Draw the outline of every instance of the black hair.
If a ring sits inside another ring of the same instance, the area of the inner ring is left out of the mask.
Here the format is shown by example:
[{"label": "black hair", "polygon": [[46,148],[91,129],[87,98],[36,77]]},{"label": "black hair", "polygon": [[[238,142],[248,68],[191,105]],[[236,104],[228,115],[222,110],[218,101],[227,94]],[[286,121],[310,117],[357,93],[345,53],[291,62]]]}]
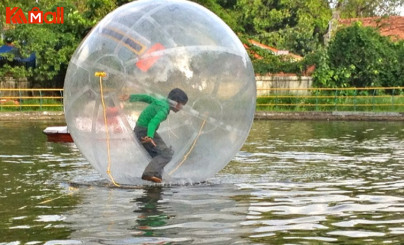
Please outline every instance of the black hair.
[{"label": "black hair", "polygon": [[175,88],[170,91],[168,95],[168,99],[172,100],[185,105],[187,103],[188,99],[188,97],[186,93],[182,90],[178,88]]},{"label": "black hair", "polygon": [[12,43],[14,41],[12,37],[6,37],[5,42],[8,44]]}]

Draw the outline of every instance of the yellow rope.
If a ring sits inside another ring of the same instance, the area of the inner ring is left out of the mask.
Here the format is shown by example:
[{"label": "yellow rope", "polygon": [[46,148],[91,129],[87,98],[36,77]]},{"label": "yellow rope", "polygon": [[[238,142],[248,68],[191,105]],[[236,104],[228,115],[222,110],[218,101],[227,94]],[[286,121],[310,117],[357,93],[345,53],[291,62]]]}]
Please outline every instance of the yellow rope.
[{"label": "yellow rope", "polygon": [[199,131],[197,136],[193,142],[190,149],[184,156],[183,160],[178,164],[176,168],[169,172],[169,175],[171,175],[176,171],[177,171],[180,166],[184,163],[195,146],[197,141],[199,138],[202,132],[203,127],[205,126],[206,120],[204,120]]},{"label": "yellow rope", "polygon": [[70,187],[69,188],[69,193],[65,194],[62,195],[52,199],[48,199],[39,203],[40,204],[45,204],[61,198],[67,195],[71,195],[75,193],[74,192],[78,191],[78,188]]},{"label": "yellow rope", "polygon": [[103,92],[103,89],[102,78],[106,76],[106,73],[104,72],[95,72],[95,76],[97,76],[101,79],[99,81],[100,85],[100,89],[101,99],[103,110],[104,121],[106,134],[107,152],[107,158],[108,164],[107,169],[107,173],[110,178],[110,179],[114,185],[119,187],[120,185],[116,183],[112,175],[111,174],[111,166],[110,147],[110,138],[107,120],[106,109]]}]

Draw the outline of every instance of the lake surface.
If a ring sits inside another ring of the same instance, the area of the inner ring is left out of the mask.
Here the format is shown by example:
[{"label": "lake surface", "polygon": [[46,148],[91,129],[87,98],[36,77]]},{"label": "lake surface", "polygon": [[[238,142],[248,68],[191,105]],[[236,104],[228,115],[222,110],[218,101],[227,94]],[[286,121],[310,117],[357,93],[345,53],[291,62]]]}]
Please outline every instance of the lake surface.
[{"label": "lake surface", "polygon": [[98,183],[102,180],[72,143],[48,143],[42,130],[48,126],[63,125],[63,122],[48,121],[34,122],[0,122],[0,244],[160,244],[404,244],[404,122],[264,121],[256,121],[244,146],[229,165],[206,183],[184,186],[146,186],[133,189],[122,189],[83,185],[72,187],[68,182]]}]

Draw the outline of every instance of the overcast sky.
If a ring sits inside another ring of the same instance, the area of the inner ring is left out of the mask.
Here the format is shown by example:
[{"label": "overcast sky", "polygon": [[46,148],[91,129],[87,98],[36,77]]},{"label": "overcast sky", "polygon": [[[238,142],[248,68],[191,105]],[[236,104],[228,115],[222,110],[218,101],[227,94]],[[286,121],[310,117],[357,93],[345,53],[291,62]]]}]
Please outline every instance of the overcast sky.
[{"label": "overcast sky", "polygon": [[402,6],[399,8],[400,16],[404,16],[404,6]]}]

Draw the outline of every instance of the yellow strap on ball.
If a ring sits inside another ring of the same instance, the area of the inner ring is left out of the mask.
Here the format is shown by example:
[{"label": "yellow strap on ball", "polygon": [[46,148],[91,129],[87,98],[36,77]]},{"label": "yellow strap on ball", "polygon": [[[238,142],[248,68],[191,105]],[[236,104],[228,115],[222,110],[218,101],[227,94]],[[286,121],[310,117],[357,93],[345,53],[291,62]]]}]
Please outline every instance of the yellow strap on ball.
[{"label": "yellow strap on ball", "polygon": [[95,76],[99,77],[100,92],[101,102],[103,110],[104,123],[105,127],[107,152],[107,171],[106,171],[111,181],[114,185],[119,187],[120,185],[116,183],[111,173],[111,163],[110,144],[110,137],[106,112],[106,107],[104,97],[103,87],[102,78],[106,77],[107,73],[105,72],[95,72]]},{"label": "yellow strap on ball", "polygon": [[95,76],[98,77],[106,77],[107,75],[107,73],[105,72],[95,72]]}]

